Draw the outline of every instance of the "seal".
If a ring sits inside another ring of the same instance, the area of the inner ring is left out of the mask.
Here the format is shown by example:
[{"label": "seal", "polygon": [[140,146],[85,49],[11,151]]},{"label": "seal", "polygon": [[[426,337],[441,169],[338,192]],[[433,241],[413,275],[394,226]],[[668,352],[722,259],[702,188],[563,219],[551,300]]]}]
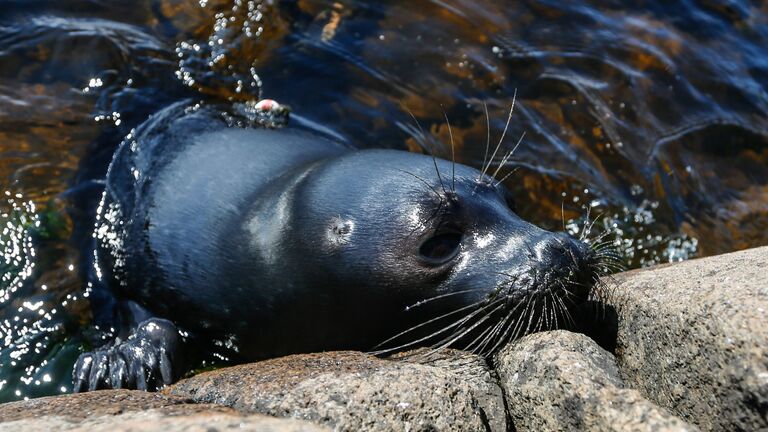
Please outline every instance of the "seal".
[{"label": "seal", "polygon": [[343,142],[299,127],[269,128],[249,127],[217,106],[198,106],[184,100],[155,114],[122,143],[110,164],[94,235],[97,244],[91,295],[99,317],[110,316],[118,334],[106,345],[80,356],[72,373],[76,391],[115,388],[156,389],[181,377],[201,354],[216,346],[229,348],[230,362],[243,362],[294,353],[342,349],[366,350],[382,354],[422,345],[440,347],[455,346],[487,355],[506,341],[530,331],[562,325],[571,307],[585,301],[597,277],[596,255],[588,245],[563,233],[547,232],[519,218],[511,208],[507,189],[483,170],[416,153],[382,149],[358,150]]}]

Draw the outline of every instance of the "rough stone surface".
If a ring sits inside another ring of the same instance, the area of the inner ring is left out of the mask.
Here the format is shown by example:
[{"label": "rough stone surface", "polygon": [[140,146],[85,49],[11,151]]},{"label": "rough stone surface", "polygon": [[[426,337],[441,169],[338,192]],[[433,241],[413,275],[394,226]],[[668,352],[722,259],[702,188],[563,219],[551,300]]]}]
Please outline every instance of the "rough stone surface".
[{"label": "rough stone surface", "polygon": [[409,361],[385,360],[357,352],[331,352],[327,353],[295,355],[207,372],[182,381],[165,390],[167,394],[188,397],[200,402],[220,404],[246,412],[304,419],[346,431],[387,431],[396,430],[419,431],[471,431],[492,430],[489,419],[505,418],[503,412],[489,414],[484,411],[482,403],[475,397],[471,382],[452,369],[419,364]]},{"label": "rough stone surface", "polygon": [[185,405],[193,403],[190,399],[140,391],[124,390],[104,390],[94,392],[38,398],[25,401],[11,402],[0,405],[0,419],[4,422],[29,418],[33,416],[53,416],[68,417],[74,419],[83,419],[95,416],[114,415],[126,412],[131,412],[162,408],[172,408],[181,406],[180,409],[186,409]]},{"label": "rough stone surface", "polygon": [[503,392],[499,384],[496,372],[490,368],[485,359],[477,355],[464,351],[449,349],[444,349],[436,352],[428,349],[421,349],[393,356],[392,358],[432,366],[449,370],[459,375],[470,387],[470,391],[487,417],[491,431],[506,431],[510,423],[507,415]]},{"label": "rough stone surface", "polygon": [[530,335],[504,348],[496,357],[497,368],[513,422],[518,431],[569,430],[617,431],[692,431],[697,429],[643,398],[636,390],[625,389],[613,356],[584,335],[562,331],[554,331]]},{"label": "rough stone surface", "polygon": [[614,301],[618,314],[617,356],[622,377],[629,386],[642,391],[646,396],[706,430],[758,430],[768,428],[768,248],[764,247],[618,275]]},{"label": "rough stone surface", "polygon": [[187,432],[238,431],[269,432],[313,432],[330,431],[330,429],[302,421],[291,419],[280,419],[262,415],[244,415],[214,411],[197,411],[189,413],[171,413],[153,409],[148,411],[132,412],[111,416],[100,416],[74,421],[69,417],[52,416],[0,423],[0,431],[46,432],[51,431],[92,431],[96,430],[120,432]]},{"label": "rough stone surface", "polygon": [[279,419],[262,415],[245,415],[226,407],[204,404],[194,404],[188,399],[140,391],[106,390],[81,394],[56,396],[4,404],[0,405],[0,431],[51,431],[55,430],[78,431],[104,430],[115,431],[195,431],[230,430],[276,432],[321,432],[329,429],[311,423],[289,419]]}]

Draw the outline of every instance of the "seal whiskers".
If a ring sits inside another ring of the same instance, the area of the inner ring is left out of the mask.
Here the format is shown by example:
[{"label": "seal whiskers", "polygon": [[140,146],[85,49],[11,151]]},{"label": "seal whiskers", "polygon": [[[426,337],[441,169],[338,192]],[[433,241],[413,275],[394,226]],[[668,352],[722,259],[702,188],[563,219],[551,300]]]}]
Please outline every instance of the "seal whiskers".
[{"label": "seal whiskers", "polygon": [[[444,332],[454,327],[458,327],[456,330],[444,339],[433,346],[439,346],[443,341],[451,339],[459,332],[463,330],[461,326],[475,316],[482,313],[486,309],[502,301],[504,299],[499,299],[489,303],[465,317],[460,319],[453,323],[429,335],[416,340],[402,346],[376,352],[373,354],[390,352],[399,348],[408,347],[427,340]],[[390,341],[394,339],[418,328],[436,321],[445,317],[445,315],[431,319],[428,321],[413,327],[395,336],[389,340]],[[490,315],[504,305],[497,305],[499,306],[487,314]],[[485,301],[481,301],[472,305],[473,307]],[[447,347],[451,342],[450,342],[444,345]],[[381,343],[383,344],[387,343],[387,341]]]},{"label": "seal whiskers", "polygon": [[458,291],[439,295],[427,298],[419,301],[409,306],[406,306],[405,310],[409,311],[414,308],[418,307],[433,301],[456,295],[464,294],[481,290],[478,288],[476,289],[471,289]]},{"label": "seal whiskers", "polygon": [[[476,339],[468,344],[464,349],[468,351],[475,352],[476,349],[481,350],[485,347],[490,340],[495,336],[509,318],[519,304],[518,303],[511,311],[507,312],[504,319],[498,321],[495,325],[490,327],[484,331],[480,333]],[[478,348],[472,348],[475,342],[478,342]]]},{"label": "seal whiskers", "polygon": [[513,169],[501,179],[496,182],[495,185],[496,186],[500,185],[501,184],[505,181],[511,176],[519,170],[519,167],[516,167]]},{"label": "seal whiskers", "polygon": [[[498,321],[495,325],[489,326],[484,330],[480,332],[476,338],[464,346],[463,350],[475,353],[479,346],[483,344],[484,341],[487,341],[487,338],[498,328],[502,321]],[[474,345],[477,344],[477,346]]]},{"label": "seal whiskers", "polygon": [[503,141],[509,126],[514,110],[516,99],[517,90],[515,89],[511,106],[507,119],[506,123],[499,141],[497,144],[493,153],[485,166],[482,167],[481,174],[479,180],[486,175]]},{"label": "seal whiskers", "polygon": [[[558,289],[546,288],[541,293],[535,292],[525,295],[523,301],[517,302],[506,312],[497,318],[495,322],[482,329],[463,345],[463,349],[485,355],[495,352],[499,345],[507,340],[513,339],[529,332],[561,327],[561,319],[570,326],[575,326],[575,321],[565,302],[576,304],[582,299],[572,292],[572,288],[582,287],[588,290],[592,286],[572,278],[567,274],[563,280],[553,280]],[[495,316],[506,305],[501,304],[491,308],[487,304],[482,308],[430,335],[430,337],[441,334],[452,328],[451,333],[432,345],[432,349],[427,355],[449,346],[469,335]],[[499,298],[494,299],[499,292],[506,303],[509,301],[508,295],[500,292],[515,284],[516,276],[506,272],[493,272],[507,278],[506,282],[498,286],[489,297],[492,301],[488,304],[494,304]],[[572,249],[566,247],[563,239],[555,238],[555,242],[561,245],[567,258],[573,266],[578,267],[579,263]],[[545,276],[542,283],[551,284],[547,280],[551,276]],[[423,338],[419,342],[423,342],[430,338]],[[522,313],[517,313],[522,307]],[[593,284],[597,281],[590,280]]]},{"label": "seal whiskers", "polygon": [[[492,316],[499,308],[497,307],[490,312],[484,317],[470,327],[465,329],[460,328],[454,331],[454,333],[433,346],[433,351],[437,351],[445,348],[449,346],[466,335]],[[518,303],[508,312],[507,312],[505,320],[512,316],[515,312],[523,303]],[[528,300],[523,313],[519,319],[523,320],[531,304],[532,296],[528,296]],[[470,347],[474,344],[474,340],[464,347],[465,350],[470,350]],[[486,332],[481,333],[478,338],[482,337],[488,330],[487,328]],[[493,326],[489,328],[492,331],[497,326]],[[507,300],[504,296],[502,299]],[[502,342],[503,342],[504,337],[502,337]],[[490,351],[493,352],[495,348]]]},{"label": "seal whiskers", "polygon": [[[566,319],[571,327],[575,327],[576,323],[564,302],[563,299],[556,295],[552,294],[553,299],[555,302],[555,307],[559,309],[559,310],[563,315],[564,319]],[[564,290],[566,289],[565,285],[561,284]]]},{"label": "seal whiskers", "polygon": [[[513,308],[506,313],[504,319],[499,321],[492,329],[494,330],[488,334],[482,344],[479,345],[476,352],[474,348],[472,351],[478,353],[482,355],[488,354],[484,351],[487,344],[491,342],[501,329],[505,327],[507,322],[511,324],[510,320],[516,311],[523,303],[517,303]],[[504,340],[504,334],[503,333],[500,339]],[[492,348],[490,352],[495,351]],[[466,348],[469,349],[469,346]]]},{"label": "seal whiskers", "polygon": [[514,153],[520,145],[526,134],[524,130],[517,142],[513,148],[502,158],[493,174],[490,176],[495,179],[497,175],[501,169],[505,166],[509,159]]},{"label": "seal whiskers", "polygon": [[[431,355],[438,351],[448,347],[469,333],[491,317],[493,313],[505,306],[503,304],[499,304],[468,328],[458,333],[462,329],[459,329],[449,336],[437,343],[435,348],[428,354]],[[463,320],[462,324],[466,322],[474,316],[494,304],[502,300],[497,300],[496,302],[490,303],[483,308],[477,311]]]},{"label": "seal whiskers", "polygon": [[484,302],[483,300],[477,302],[439,316],[409,328],[386,340],[373,347],[374,351],[369,351],[370,354],[378,355],[396,351],[403,348],[406,348],[427,340],[455,326],[460,325],[463,321],[458,320],[455,322],[431,334],[403,345],[396,347],[376,351],[374,350],[396,339],[409,333],[432,323],[468,309],[474,308]]},{"label": "seal whiskers", "polygon": [[[486,101],[483,101],[484,110],[486,119],[486,132],[487,137],[483,161],[481,167],[484,168],[488,157],[488,153],[490,148],[490,119],[487,105]],[[482,173],[477,179],[479,183],[482,177]]]},{"label": "seal whiskers", "polygon": [[443,181],[442,177],[439,170],[436,157],[434,153],[434,147],[432,144],[431,139],[428,139],[425,133],[418,120],[410,110],[407,106],[406,108],[407,112],[414,121],[419,129],[422,142],[428,145],[430,155],[432,158],[436,174],[443,192],[447,194]]},{"label": "seal whiskers", "polygon": [[453,136],[451,126],[446,112],[443,106],[441,104],[441,108],[448,128],[450,140],[451,148],[452,175],[452,185],[451,189],[455,194],[455,148]]},{"label": "seal whiskers", "polygon": [[[489,353],[493,353],[504,343],[508,340],[516,339],[521,336],[520,332],[522,328],[521,324],[526,321],[528,315],[532,313],[531,310],[532,298],[530,296],[525,303],[521,303],[516,306],[525,305],[521,313],[516,319],[509,322],[509,326],[489,351]],[[510,316],[514,313],[511,310]]]}]

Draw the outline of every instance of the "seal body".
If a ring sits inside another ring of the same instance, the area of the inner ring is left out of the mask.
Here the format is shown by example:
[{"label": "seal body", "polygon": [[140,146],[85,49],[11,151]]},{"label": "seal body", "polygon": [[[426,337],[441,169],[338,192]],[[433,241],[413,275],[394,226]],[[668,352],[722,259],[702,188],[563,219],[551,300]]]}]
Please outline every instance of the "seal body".
[{"label": "seal body", "polygon": [[155,388],[175,380],[189,362],[175,328],[188,338],[223,343],[236,352],[238,362],[292,353],[342,349],[394,351],[421,344],[443,346],[463,343],[465,348],[487,353],[506,340],[531,330],[522,321],[538,322],[540,328],[552,325],[562,308],[585,299],[596,276],[589,247],[561,233],[550,233],[520,219],[510,209],[505,188],[476,169],[428,156],[393,150],[357,150],[316,133],[291,128],[275,129],[236,127],[215,107],[190,107],[184,101],[155,114],[121,145],[111,164],[96,227],[97,285],[107,287],[117,300],[108,304],[130,329],[126,336],[99,350],[82,355],[73,371],[77,390],[117,387]]}]

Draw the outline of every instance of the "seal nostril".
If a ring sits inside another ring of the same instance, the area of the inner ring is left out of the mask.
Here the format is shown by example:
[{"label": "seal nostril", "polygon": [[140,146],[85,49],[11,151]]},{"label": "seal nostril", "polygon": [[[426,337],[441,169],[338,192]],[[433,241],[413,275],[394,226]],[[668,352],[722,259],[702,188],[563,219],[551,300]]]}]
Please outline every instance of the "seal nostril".
[{"label": "seal nostril", "polygon": [[576,281],[587,283],[592,279],[591,261],[589,257],[591,256],[591,250],[587,244],[571,237],[565,233],[547,233],[535,246],[539,266],[545,271],[555,273]]},{"label": "seal nostril", "polygon": [[536,257],[543,268],[554,268],[567,267],[572,258],[566,246],[565,241],[554,234],[546,233],[548,234],[535,245]]}]

